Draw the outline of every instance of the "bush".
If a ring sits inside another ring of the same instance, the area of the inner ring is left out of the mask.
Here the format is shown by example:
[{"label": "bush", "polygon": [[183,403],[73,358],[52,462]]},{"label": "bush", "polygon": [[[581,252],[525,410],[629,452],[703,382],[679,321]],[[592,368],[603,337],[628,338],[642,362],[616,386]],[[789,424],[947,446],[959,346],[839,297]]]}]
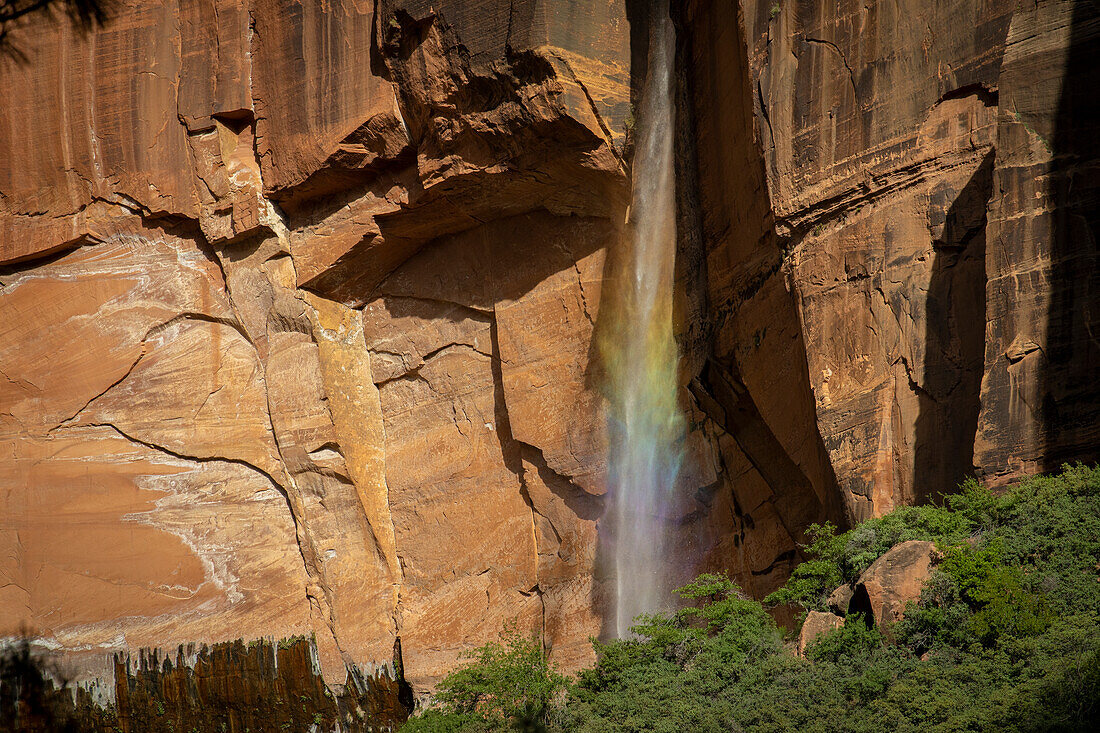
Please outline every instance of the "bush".
[{"label": "bush", "polygon": [[815,662],[827,662],[838,663],[848,658],[859,659],[865,658],[886,643],[886,637],[877,629],[868,624],[861,614],[847,616],[845,625],[819,638],[806,649],[806,657]]},{"label": "bush", "polygon": [[[969,535],[975,523],[964,513],[937,506],[903,507],[884,517],[871,519],[838,536],[832,524],[810,526],[806,533],[811,541],[804,549],[807,560],[796,567],[787,583],[764,600],[769,605],[794,604],[808,610],[826,611],[826,602],[832,591],[840,585],[854,583],[872,563],[896,545],[909,540],[924,540],[947,546],[963,542]],[[987,491],[978,487],[981,493],[988,495]]]},{"label": "bush", "polygon": [[657,615],[642,617],[632,630],[636,638],[595,645],[599,661],[595,668],[583,671],[570,691],[567,715],[568,729],[584,731],[626,730],[666,731],[670,732],[730,730],[734,719],[731,701],[722,701],[721,695],[760,663],[781,652],[782,633],[759,603],[745,598],[733,582],[721,575],[705,575],[675,592],[690,605],[671,616]]},{"label": "bush", "polygon": [[823,525],[812,524],[806,532],[812,543],[803,548],[808,559],[797,566],[786,584],[765,599],[765,603],[772,605],[797,605],[809,610],[826,610],[826,602],[832,591],[843,582],[842,558],[845,550],[846,535],[837,536],[835,528],[830,522]]},{"label": "bush", "polygon": [[[560,678],[551,676],[534,642],[483,647],[474,664],[447,677],[434,710],[410,722],[408,731],[496,731],[522,723],[528,710],[547,731],[614,732],[790,731],[872,733],[883,731],[1092,731],[1100,705],[1100,471],[1077,466],[1057,476],[1028,479],[997,496],[971,482],[938,507],[903,508],[838,535],[829,524],[810,528],[807,560],[796,568],[786,586],[766,600],[820,609],[835,585],[851,581],[893,545],[913,538],[936,541],[946,555],[889,639],[856,615],[809,646],[805,660],[784,647],[780,631],[761,603],[745,598],[735,584],[723,575],[703,575],[677,592],[685,607],[676,613],[639,617],[630,638],[595,644],[598,663],[578,675],[559,706]],[[538,684],[517,683],[531,674]]]},{"label": "bush", "polygon": [[972,610],[962,597],[954,576],[936,570],[924,585],[919,603],[908,606],[902,619],[895,628],[898,640],[919,654],[934,648],[950,647],[963,649],[978,641],[972,634],[967,624]]},{"label": "bush", "polygon": [[501,641],[487,644],[473,652],[470,663],[447,676],[436,690],[432,707],[420,716],[411,719],[401,730],[425,733],[458,733],[468,731],[545,730],[557,700],[564,694],[566,679],[549,666],[545,652],[537,639],[523,636],[513,627],[506,628]]},{"label": "bush", "polygon": [[[86,728],[79,722],[67,682],[50,662],[32,651],[28,632],[17,641],[5,643],[0,649],[0,729],[17,733],[78,733]],[[61,679],[61,685],[55,684],[54,679]]]}]

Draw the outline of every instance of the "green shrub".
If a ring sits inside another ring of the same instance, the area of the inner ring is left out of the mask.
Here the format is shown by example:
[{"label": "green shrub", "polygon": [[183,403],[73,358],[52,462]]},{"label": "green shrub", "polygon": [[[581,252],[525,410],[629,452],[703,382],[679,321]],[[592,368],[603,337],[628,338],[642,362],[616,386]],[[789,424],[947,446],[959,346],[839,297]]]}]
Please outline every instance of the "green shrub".
[{"label": "green shrub", "polygon": [[997,495],[971,482],[938,507],[903,508],[838,535],[831,525],[811,527],[805,561],[795,569],[787,585],[766,601],[821,609],[833,587],[851,581],[893,545],[911,539],[934,540],[946,555],[890,638],[856,616],[809,646],[804,660],[784,646],[781,633],[760,603],[746,598],[725,575],[703,575],[677,592],[685,607],[675,613],[639,617],[630,638],[595,644],[598,663],[578,675],[561,701],[561,680],[550,671],[536,644],[522,639],[480,649],[473,664],[446,678],[433,709],[409,722],[406,730],[460,733],[509,729],[596,732],[716,733],[720,731],[854,733],[949,731],[1092,731],[1100,704],[1100,470],[1066,466],[1059,476],[1029,478]]},{"label": "green shrub", "polygon": [[968,624],[972,609],[962,598],[954,576],[937,570],[924,585],[919,603],[907,605],[904,616],[895,629],[898,640],[919,654],[934,648],[950,647],[964,649],[978,641],[972,634]]},{"label": "green shrub", "polygon": [[811,610],[826,610],[826,602],[830,594],[844,580],[841,562],[845,547],[846,535],[837,536],[835,527],[830,523],[822,525],[813,524],[806,530],[811,543],[803,548],[808,559],[796,566],[785,585],[767,597],[764,602],[770,605],[794,604]]},{"label": "green shrub", "polygon": [[594,668],[582,671],[570,691],[566,729],[582,731],[635,730],[679,732],[729,730],[733,720],[731,706],[717,697],[757,664],[780,652],[782,636],[772,619],[758,602],[743,598],[738,587],[723,575],[704,575],[676,592],[689,605],[672,616],[656,615],[641,617],[633,628],[634,638],[595,645],[599,661]]},{"label": "green shrub", "polygon": [[938,544],[952,545],[961,542],[969,536],[972,524],[962,515],[945,508],[936,506],[902,507],[883,517],[866,521],[845,534],[846,541],[840,560],[840,565],[845,581],[854,582],[876,560],[897,544],[912,540],[934,541]]},{"label": "green shrub", "polygon": [[806,656],[814,662],[829,662],[838,663],[847,658],[864,658],[886,643],[886,638],[879,629],[869,625],[861,614],[854,614],[847,617],[844,625],[820,637],[807,647]]},{"label": "green shrub", "polygon": [[566,679],[550,667],[545,652],[537,639],[525,637],[512,626],[505,629],[501,642],[492,642],[476,650],[467,665],[446,676],[436,690],[431,708],[411,720],[401,730],[417,733],[457,733],[467,731],[502,731],[516,728],[537,730],[545,728],[555,705],[565,689]]},{"label": "green shrub", "polygon": [[[848,532],[838,535],[831,524],[809,526],[807,535],[811,542],[803,548],[807,560],[796,567],[787,583],[764,600],[768,605],[793,604],[808,610],[826,610],[826,601],[834,589],[845,583],[854,583],[871,564],[897,544],[911,540],[934,541],[942,545],[958,544],[968,537],[974,525],[966,514],[947,508],[935,506],[903,507],[883,517],[867,520]],[[979,489],[988,496],[986,489]]]}]

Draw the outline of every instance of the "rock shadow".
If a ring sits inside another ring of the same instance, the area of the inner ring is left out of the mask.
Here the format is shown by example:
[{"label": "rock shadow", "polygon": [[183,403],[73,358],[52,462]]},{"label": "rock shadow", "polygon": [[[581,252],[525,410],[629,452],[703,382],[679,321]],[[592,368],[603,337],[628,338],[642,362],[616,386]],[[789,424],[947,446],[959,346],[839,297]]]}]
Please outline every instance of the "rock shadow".
[{"label": "rock shadow", "polygon": [[933,240],[934,256],[926,303],[923,378],[921,384],[912,384],[920,403],[915,432],[913,488],[916,502],[925,502],[940,493],[950,491],[974,472],[974,445],[981,403],[980,394],[984,366],[986,310],[986,237],[987,207],[992,193],[995,152],[992,148],[949,206],[940,207],[937,198],[949,192],[934,190],[930,204],[930,212],[947,210],[943,220],[930,222],[940,235]]},{"label": "rock shadow", "polygon": [[1064,462],[1074,460],[1094,462],[1100,459],[1100,272],[1097,235],[1100,230],[1100,25],[1100,3],[1089,0],[1074,3],[1063,84],[1051,142],[1051,162],[1047,181],[1050,206],[1050,239],[1049,304],[1041,381],[1042,465],[1045,470],[1056,470]]}]

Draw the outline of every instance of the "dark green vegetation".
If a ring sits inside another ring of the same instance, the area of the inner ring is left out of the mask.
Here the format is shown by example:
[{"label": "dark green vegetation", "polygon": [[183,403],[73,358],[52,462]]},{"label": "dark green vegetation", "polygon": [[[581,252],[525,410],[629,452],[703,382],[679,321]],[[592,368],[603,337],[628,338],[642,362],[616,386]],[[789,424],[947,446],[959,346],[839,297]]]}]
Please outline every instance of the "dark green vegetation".
[{"label": "dark green vegetation", "polygon": [[73,701],[64,681],[57,670],[49,668],[41,659],[35,656],[28,641],[24,639],[0,652],[0,730],[51,733],[77,733],[81,727]]},{"label": "dark green vegetation", "polygon": [[355,674],[338,694],[329,690],[315,668],[312,639],[297,637],[279,642],[259,641],[248,644],[238,641],[178,650],[174,658],[154,652],[142,652],[136,663],[116,655],[114,702],[102,708],[86,690],[53,682],[59,678],[59,669],[34,651],[26,641],[0,650],[0,731],[26,733],[263,733],[284,731],[300,733],[314,729],[320,733],[340,729],[349,733],[359,731],[396,731],[406,719],[411,702],[401,681]]},{"label": "dark green vegetation", "polygon": [[449,675],[436,690],[434,707],[404,726],[401,731],[467,731],[544,730],[551,717],[560,710],[559,699],[568,681],[550,668],[540,642],[527,638],[508,628],[501,643],[491,643],[476,651],[469,665]]},{"label": "dark green vegetation", "polygon": [[525,730],[701,732],[714,731],[1093,731],[1100,718],[1100,470],[1068,466],[1060,476],[1029,478],[998,496],[971,483],[939,505],[902,509],[838,535],[830,526],[813,528],[806,561],[767,603],[793,603],[805,609],[821,609],[836,586],[851,581],[896,543],[914,539],[935,541],[945,556],[902,622],[890,629],[871,628],[858,616],[809,647],[806,660],[797,656],[762,604],[741,597],[735,585],[724,577],[706,574],[678,592],[687,606],[673,616],[641,617],[635,629],[638,638],[596,645],[599,663],[568,682],[551,671],[539,645],[510,634],[505,643],[482,648],[469,665],[446,678],[433,709],[409,722],[403,730],[416,732]]}]

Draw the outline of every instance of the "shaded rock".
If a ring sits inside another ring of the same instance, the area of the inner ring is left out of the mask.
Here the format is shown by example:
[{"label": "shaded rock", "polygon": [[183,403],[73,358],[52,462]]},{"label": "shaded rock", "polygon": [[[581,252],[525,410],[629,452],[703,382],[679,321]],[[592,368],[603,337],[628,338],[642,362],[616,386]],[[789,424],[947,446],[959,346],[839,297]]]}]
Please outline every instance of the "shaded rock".
[{"label": "shaded rock", "polygon": [[1011,18],[999,83],[1000,111],[996,119],[997,147],[994,186],[1000,194],[991,200],[989,210],[990,241],[1011,243],[1011,247],[988,253],[988,323],[975,463],[997,484],[1025,474],[1057,470],[1065,462],[1096,462],[1100,435],[1100,384],[1095,377],[1100,350],[1094,337],[1100,305],[1100,217],[1100,111],[1094,91],[1100,83],[1100,67],[1093,61],[1100,50],[1100,10],[1093,4],[1061,0],[1022,6]]},{"label": "shaded rock", "polygon": [[848,612],[850,602],[854,594],[854,588],[849,585],[842,585],[833,591],[827,600],[827,607],[834,613],[841,616],[846,616]]},{"label": "shaded rock", "polygon": [[823,635],[844,625],[845,621],[843,617],[830,613],[815,611],[809,611],[803,623],[798,640],[798,655],[804,656],[807,647]]}]

